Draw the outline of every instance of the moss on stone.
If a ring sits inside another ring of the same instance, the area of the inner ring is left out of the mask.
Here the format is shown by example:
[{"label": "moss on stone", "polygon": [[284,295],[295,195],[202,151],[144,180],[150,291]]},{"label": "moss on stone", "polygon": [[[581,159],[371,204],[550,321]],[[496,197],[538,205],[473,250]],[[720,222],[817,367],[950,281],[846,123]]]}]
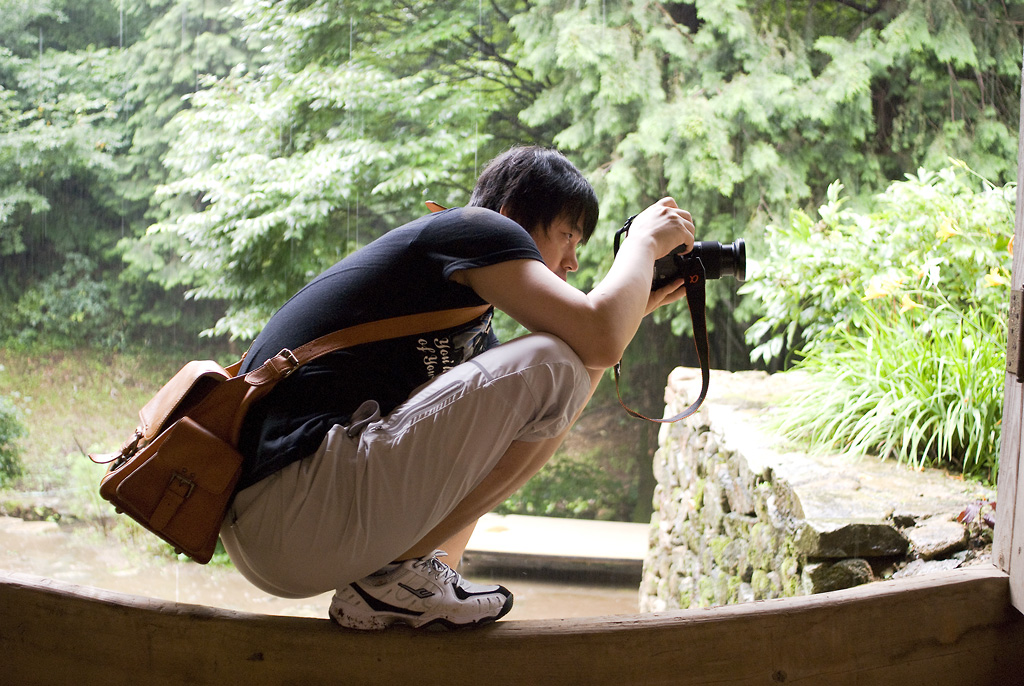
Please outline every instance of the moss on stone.
[{"label": "moss on stone", "polygon": [[755,569],[752,574],[750,584],[756,599],[763,599],[767,598],[770,591],[770,583],[767,572],[762,569]]}]

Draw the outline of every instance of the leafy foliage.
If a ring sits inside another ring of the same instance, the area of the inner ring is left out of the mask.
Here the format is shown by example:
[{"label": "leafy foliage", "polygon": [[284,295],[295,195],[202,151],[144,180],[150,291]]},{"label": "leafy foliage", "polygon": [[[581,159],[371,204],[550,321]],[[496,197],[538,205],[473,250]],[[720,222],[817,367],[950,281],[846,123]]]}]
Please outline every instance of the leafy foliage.
[{"label": "leafy foliage", "polygon": [[[42,4],[8,0],[2,3],[5,21],[0,59],[0,221],[0,297],[17,305],[0,313],[0,340],[45,339],[52,343],[127,340],[141,341],[153,335],[173,338],[180,323],[180,296],[146,281],[147,274],[125,268],[117,243],[142,228],[152,190],[143,181],[160,173],[158,156],[147,157],[148,173],[128,182],[141,156],[131,153],[135,144],[156,148],[144,135],[150,129],[131,119],[132,109],[146,110],[128,96],[133,81],[147,72],[129,59],[134,27],[151,22],[173,3],[155,1],[134,5],[127,16],[111,0],[57,1]],[[75,309],[75,317],[59,320],[52,315],[65,303],[44,301],[62,275],[85,272],[98,294],[89,297],[98,306]],[[174,36],[185,35],[181,13],[174,13]],[[68,336],[68,328],[80,327],[86,335]],[[153,100],[166,92],[151,86]],[[46,307],[49,314],[31,310]],[[159,127],[155,116],[147,120]]]},{"label": "leafy foliage", "polygon": [[981,528],[994,529],[996,523],[995,519],[996,501],[991,501],[980,500],[970,503],[957,517],[957,521],[976,529]]},{"label": "leafy foliage", "polygon": [[[811,208],[825,200],[828,181],[842,177],[856,195],[868,195],[919,166],[937,167],[953,151],[992,179],[1012,180],[1020,58],[1016,26],[1023,12],[1019,3],[992,5],[952,2],[899,2],[874,5],[822,2],[800,7],[764,2],[632,3],[576,3],[542,0],[512,20],[524,46],[522,62],[545,87],[521,117],[531,126],[552,129],[554,142],[576,156],[597,185],[605,221],[581,256],[581,283],[599,276],[609,264],[611,233],[634,209],[667,194],[692,211],[701,237],[728,240],[743,235],[755,263],[764,249],[760,228],[795,207]],[[748,351],[733,348],[747,322],[760,315],[757,300],[740,301],[729,279],[714,283],[708,292],[714,363],[737,369]],[[656,313],[655,319],[670,321],[672,335],[683,336],[691,326],[683,303]],[[648,383],[663,384],[665,373],[653,372]],[[682,358],[677,351],[662,357],[674,364]],[[634,345],[629,355],[644,354]]]},{"label": "leafy foliage", "polygon": [[595,455],[570,456],[558,453],[543,469],[494,511],[500,514],[520,514],[538,516],[625,521],[630,521],[637,496],[636,491],[623,494],[623,480],[599,467]]},{"label": "leafy foliage", "polygon": [[18,419],[15,409],[7,397],[0,396],[0,485],[18,477],[23,473],[23,465],[17,440],[24,435],[24,429]]},{"label": "leafy foliage", "polygon": [[[268,63],[259,69],[243,66],[192,100],[193,109],[178,120],[182,134],[167,160],[177,176],[163,197],[184,200],[190,208],[153,228],[152,234],[183,238],[184,279],[195,297],[225,298],[232,310],[215,330],[248,337],[288,295],[325,265],[384,230],[422,212],[422,199],[462,204],[482,162],[510,143],[555,144],[573,155],[598,186],[605,220],[581,257],[580,287],[587,288],[609,266],[611,232],[639,208],[669,193],[693,211],[703,238],[758,240],[759,227],[789,207],[823,200],[826,180],[844,177],[855,194],[875,192],[908,169],[931,165],[952,151],[989,178],[1010,180],[1014,172],[1020,59],[1015,25],[1024,15],[1020,1],[981,6],[966,0],[927,0],[866,6],[828,1],[797,9],[764,2],[639,3],[569,2],[413,3],[400,7],[372,0],[340,4],[321,0],[296,5],[245,0],[236,6],[251,41],[267,47]],[[736,302],[728,284],[716,284],[710,299],[726,306],[714,321],[727,326]],[[681,307],[670,314],[676,335],[689,328]],[[735,314],[741,321],[754,313],[749,305]]]},{"label": "leafy foliage", "polygon": [[232,303],[214,331],[248,339],[284,300],[324,267],[386,230],[425,211],[423,200],[464,203],[481,162],[513,140],[503,116],[521,96],[521,73],[503,53],[511,37],[497,6],[478,9],[477,3],[458,3],[444,10],[429,2],[402,6],[381,2],[350,3],[344,7],[323,0],[295,7],[246,1],[237,5],[253,40],[274,45],[259,72],[243,65],[191,98],[192,107],[174,121],[179,133],[165,160],[178,177],[160,195],[170,203],[191,198],[192,208],[150,228],[151,235],[176,237],[187,269],[182,278],[195,298],[220,298]]},{"label": "leafy foliage", "polygon": [[[18,73],[3,92],[6,112],[0,144],[0,297],[17,305],[0,316],[0,336],[7,338],[25,331],[42,332],[35,326],[53,322],[42,312],[32,313],[40,304],[41,293],[51,288],[62,273],[81,272],[82,258],[89,266],[88,271],[99,276],[98,289],[111,293],[119,266],[108,255],[116,238],[106,227],[118,225],[114,188],[118,175],[118,162],[113,152],[123,143],[124,129],[117,123],[116,104],[117,65],[114,55],[107,49],[87,49],[80,52],[43,52],[29,69],[26,60],[8,55],[7,66]],[[66,319],[64,325],[102,325],[88,319]],[[91,315],[95,310],[77,308],[76,313]],[[111,298],[104,298],[106,306],[115,305]],[[57,300],[48,306],[63,306]]]},{"label": "leafy foliage", "polygon": [[[200,329],[244,339],[252,337],[276,308],[309,278],[356,247],[423,212],[424,199],[462,205],[483,163],[513,143],[557,144],[584,169],[600,192],[603,221],[583,253],[575,284],[586,290],[610,265],[612,234],[626,218],[660,196],[671,195],[693,212],[702,239],[747,238],[752,261],[771,248],[761,231],[795,207],[807,212],[829,200],[828,182],[843,179],[852,198],[868,198],[911,169],[941,167],[950,153],[1000,185],[1014,176],[1024,0],[903,0],[869,4],[827,0],[805,4],[741,0],[682,2],[513,0],[389,3],[379,0],[268,2],[261,0],[47,0],[0,0],[0,296],[0,339],[103,342],[190,339]],[[759,316],[758,363],[781,364],[850,316],[869,326],[857,292],[809,282],[799,311],[786,302],[740,299],[733,283],[719,281],[708,295],[716,365],[734,368],[748,364],[742,329]],[[658,405],[668,368],[687,362],[689,318],[681,305],[644,324],[625,361],[627,399]],[[837,272],[819,253],[800,254],[823,275]],[[769,321],[785,321],[793,330],[782,337]]]},{"label": "leafy foliage", "polygon": [[[1020,0],[983,4],[962,0],[913,0],[872,6],[833,2],[783,8],[768,2],[618,3],[555,0],[390,4],[377,0],[268,3],[251,0],[149,0],[139,3],[4,0],[0,66],[0,247],[6,296],[62,270],[69,251],[88,257],[130,320],[178,322],[182,289],[209,305],[201,315],[208,326],[226,301],[230,312],[211,329],[246,339],[307,278],[360,244],[421,212],[423,199],[462,204],[483,162],[513,143],[555,144],[570,152],[599,188],[605,220],[584,253],[577,283],[585,289],[609,266],[611,232],[636,210],[669,193],[694,212],[702,237],[726,240],[745,234],[755,256],[760,226],[790,206],[821,203],[827,179],[843,178],[855,195],[876,191],[908,169],[929,166],[952,151],[988,178],[1010,180],[1018,109]],[[719,282],[711,292],[712,324],[732,330],[754,313],[751,305],[740,306],[730,284]],[[661,314],[677,336],[689,328],[682,308]],[[733,366],[746,352],[730,345],[723,360]],[[169,289],[163,300],[147,281]]]},{"label": "leafy foliage", "polygon": [[[15,479],[23,473],[23,465],[21,457],[21,447],[19,440],[28,433],[20,420],[18,409],[8,395],[0,395],[0,486],[11,480]],[[0,364],[0,374],[4,373],[4,368]]]},{"label": "leafy foliage", "polygon": [[34,342],[40,333],[44,333],[49,342],[69,347],[85,343],[99,344],[108,347],[122,347],[124,343],[125,323],[113,299],[108,283],[94,278],[95,266],[89,258],[77,253],[69,253],[62,270],[51,274],[21,296],[14,307],[12,331],[19,331],[18,340],[23,343]]},{"label": "leafy foliage", "polygon": [[877,198],[878,207],[868,215],[845,209],[836,184],[817,221],[796,210],[788,226],[768,228],[770,251],[761,279],[745,287],[763,303],[766,314],[749,331],[757,352],[769,359],[793,350],[802,358],[796,367],[810,373],[811,388],[793,397],[782,425],[783,432],[826,448],[877,453],[919,466],[941,464],[990,481],[995,479],[1002,407],[1002,385],[1012,232],[1014,187],[982,184],[960,163],[936,173],[924,171],[892,185]]}]

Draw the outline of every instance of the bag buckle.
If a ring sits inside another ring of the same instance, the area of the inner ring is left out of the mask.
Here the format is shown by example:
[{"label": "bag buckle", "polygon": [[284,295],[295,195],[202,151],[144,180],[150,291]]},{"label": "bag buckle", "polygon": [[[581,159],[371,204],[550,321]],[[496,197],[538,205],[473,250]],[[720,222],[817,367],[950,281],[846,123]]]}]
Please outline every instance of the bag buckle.
[{"label": "bag buckle", "polygon": [[287,377],[298,368],[300,363],[294,354],[290,349],[286,348],[280,351],[276,357],[281,357],[289,365],[279,371],[281,380]]},{"label": "bag buckle", "polygon": [[176,472],[172,474],[170,483],[167,488],[174,491],[176,495],[180,496],[183,500],[189,498],[193,491],[196,483],[182,473]]}]

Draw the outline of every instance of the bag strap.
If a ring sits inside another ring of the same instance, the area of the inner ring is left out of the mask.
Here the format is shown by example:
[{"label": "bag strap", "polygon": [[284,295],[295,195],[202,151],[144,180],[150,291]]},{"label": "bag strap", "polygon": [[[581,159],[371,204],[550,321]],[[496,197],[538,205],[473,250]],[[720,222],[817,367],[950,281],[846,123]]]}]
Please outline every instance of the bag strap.
[{"label": "bag strap", "polygon": [[[485,305],[409,315],[361,324],[331,333],[293,350],[285,349],[259,367],[242,376],[237,375],[242,360],[225,369],[231,376],[215,389],[190,413],[207,418],[205,426],[212,431],[215,426],[225,428],[217,436],[235,445],[246,410],[251,404],[268,393],[276,383],[289,375],[299,367],[323,355],[354,345],[449,328],[470,322],[486,313],[491,305]],[[93,462],[105,465],[135,454],[145,440],[141,425],[117,453],[88,455]]]},{"label": "bag strap", "polygon": [[366,343],[407,336],[454,327],[472,321],[487,312],[491,305],[476,306],[407,315],[364,323],[333,332],[292,350],[284,349],[257,368],[244,375],[247,383],[253,386],[262,386],[275,383],[285,378],[300,367],[324,355],[346,348]]},{"label": "bag strap", "polygon": [[[692,415],[699,409],[706,397],[709,387],[710,376],[709,345],[706,321],[706,273],[702,262],[697,258],[694,273],[688,276],[686,286],[686,296],[692,323],[694,341],[702,373],[702,387],[698,398],[687,408],[671,418],[650,418],[628,407],[622,399],[620,388],[621,360],[613,367],[617,397],[620,404],[630,416],[656,423],[673,423]],[[614,239],[614,252],[617,253],[621,237],[627,234],[631,224],[637,214],[627,220],[623,227],[616,232]]]}]

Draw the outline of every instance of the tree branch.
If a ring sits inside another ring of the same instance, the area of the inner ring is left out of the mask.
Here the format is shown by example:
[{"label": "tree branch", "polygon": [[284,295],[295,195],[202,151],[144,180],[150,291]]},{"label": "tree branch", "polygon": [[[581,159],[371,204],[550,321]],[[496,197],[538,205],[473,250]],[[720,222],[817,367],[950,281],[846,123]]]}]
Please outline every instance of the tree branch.
[{"label": "tree branch", "polygon": [[510,18],[498,5],[496,0],[490,0],[490,4],[495,13],[502,19],[503,23],[507,24]]},{"label": "tree branch", "polygon": [[878,13],[883,7],[885,0],[879,0],[877,4],[873,7],[868,6],[859,2],[855,2],[854,0],[833,0],[837,3],[868,15],[872,15]]}]

